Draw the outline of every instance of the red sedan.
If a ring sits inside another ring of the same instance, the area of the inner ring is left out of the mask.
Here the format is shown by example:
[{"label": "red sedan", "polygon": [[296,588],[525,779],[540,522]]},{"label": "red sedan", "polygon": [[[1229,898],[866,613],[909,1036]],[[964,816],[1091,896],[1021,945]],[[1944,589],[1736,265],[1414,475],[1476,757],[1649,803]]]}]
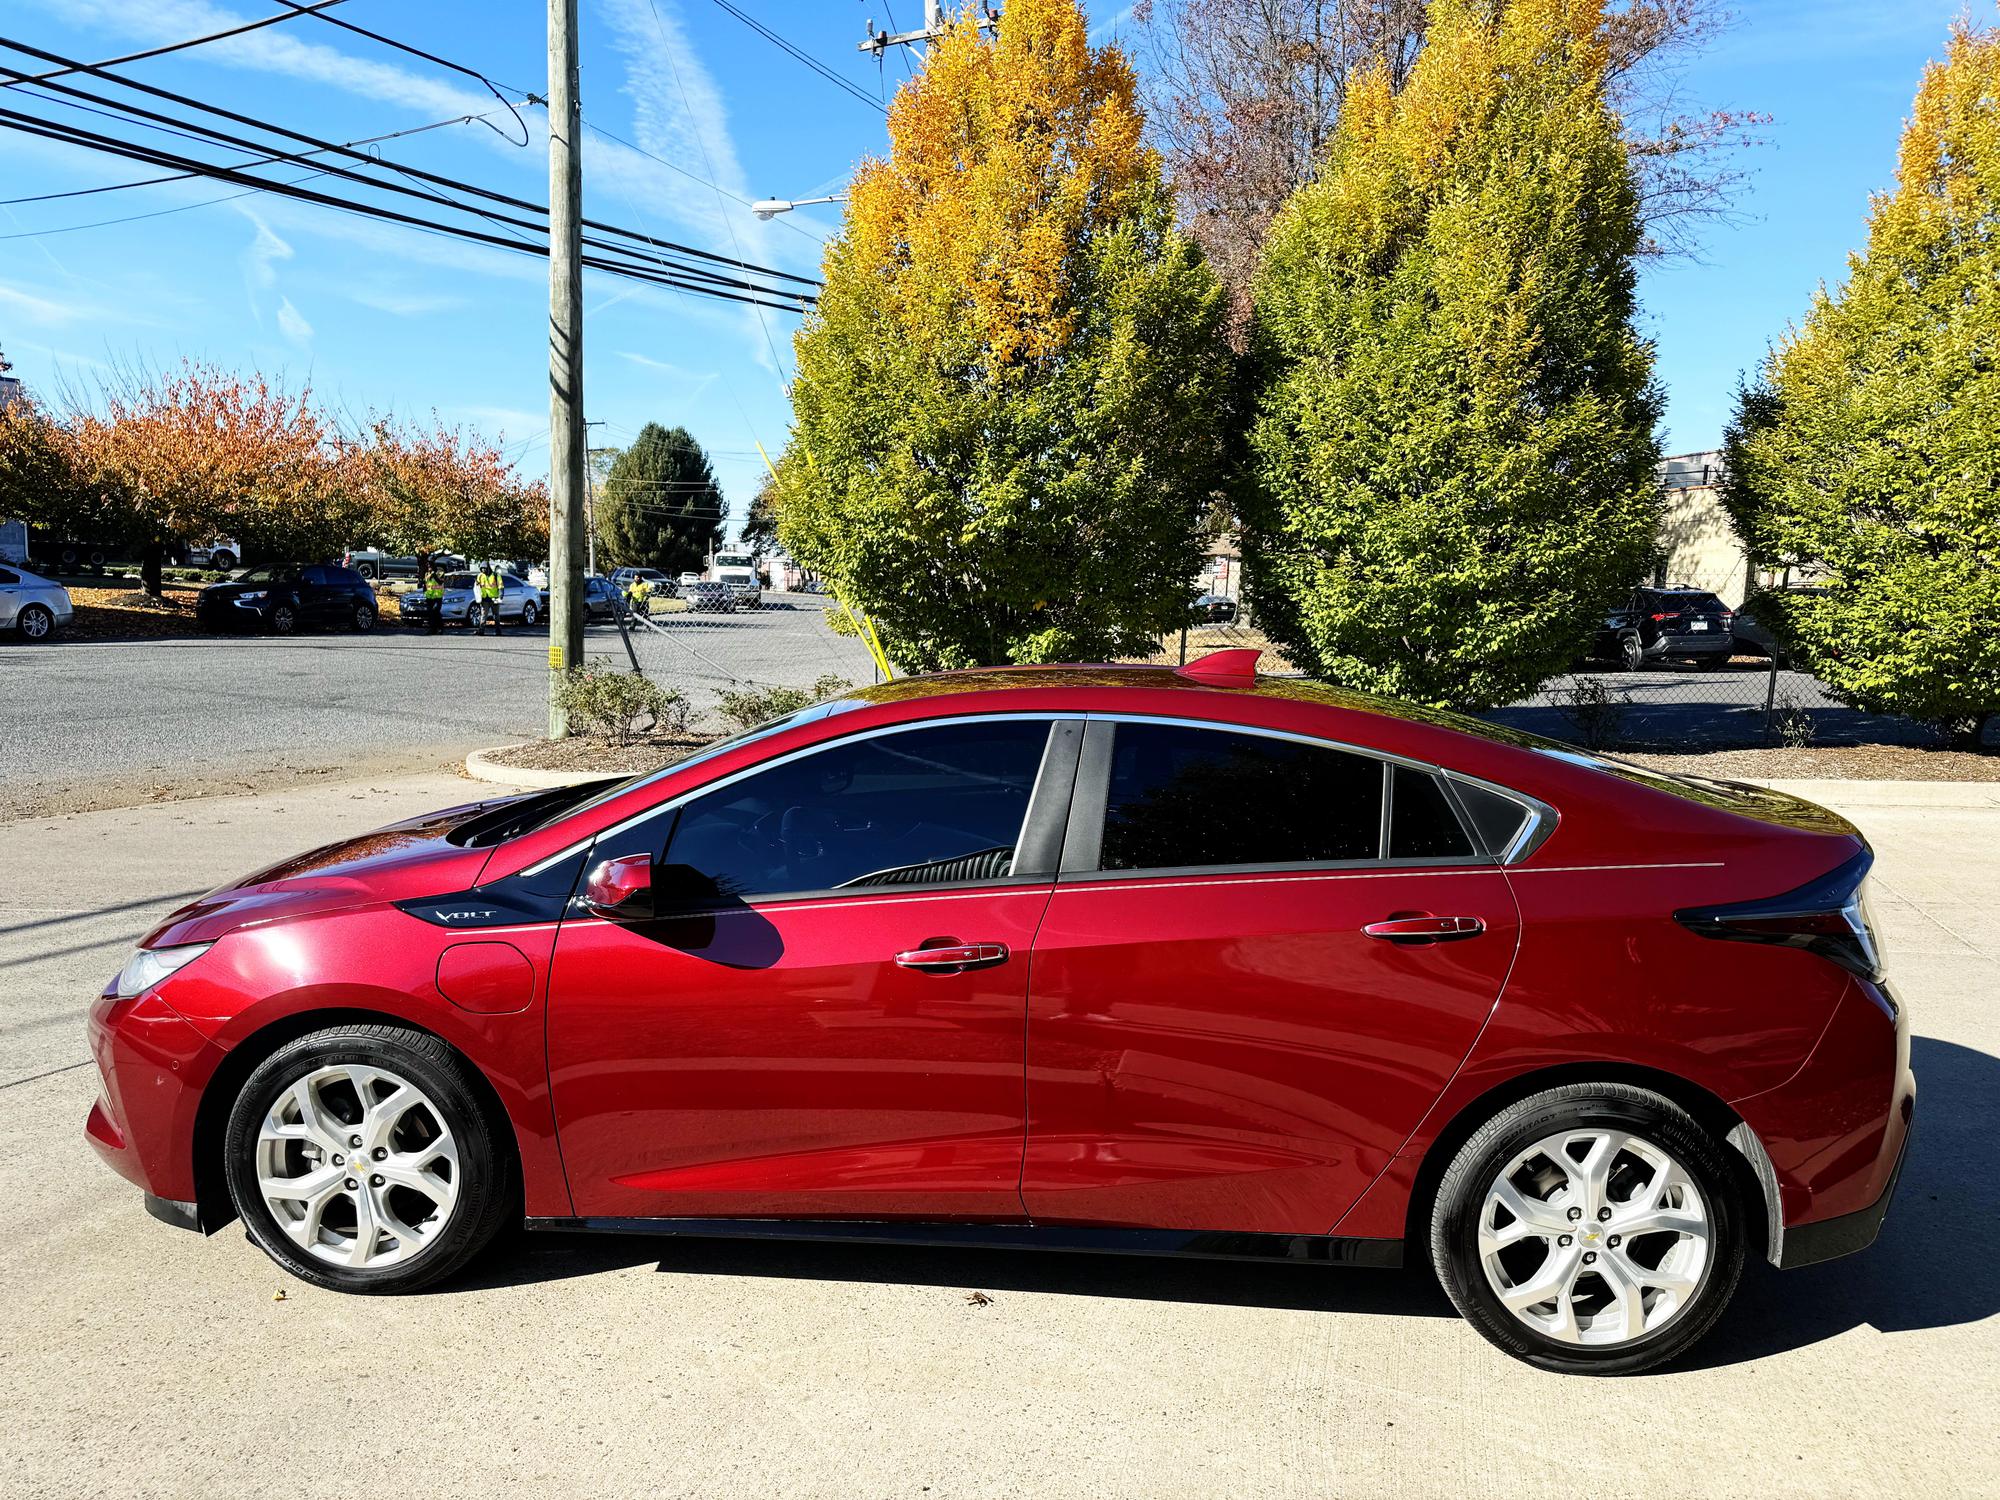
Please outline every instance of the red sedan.
[{"label": "red sedan", "polygon": [[1660,776],[1454,717],[1253,673],[1254,653],[1226,652],[1182,668],[1013,668],[899,681],[805,709],[649,777],[466,805],[290,859],[183,907],[156,929],[90,1014],[103,1088],[87,1133],[164,1221],[210,1231],[238,1216],[272,1259],[317,1286],[403,1292],[454,1273],[512,1216],[536,1228],[1026,1246],[1391,1267],[1427,1256],[1464,1316],[1503,1350],[1553,1370],[1624,1373],[1673,1357],[1714,1324],[1752,1254],[1791,1268],[1868,1246],[1890,1202],[1914,1103],[1906,1014],[1886,987],[1861,898],[1870,851],[1847,822],[1807,802],[1744,786]]}]

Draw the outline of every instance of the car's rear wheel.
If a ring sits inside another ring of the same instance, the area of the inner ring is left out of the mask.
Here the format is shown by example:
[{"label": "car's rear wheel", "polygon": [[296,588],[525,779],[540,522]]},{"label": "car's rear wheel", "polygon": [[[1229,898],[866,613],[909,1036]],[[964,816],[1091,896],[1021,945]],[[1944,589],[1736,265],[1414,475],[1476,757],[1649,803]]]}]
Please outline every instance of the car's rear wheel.
[{"label": "car's rear wheel", "polygon": [[1745,1251],[1742,1210],[1722,1148],[1689,1114],[1658,1093],[1622,1084],[1575,1084],[1536,1094],[1505,1109],[1471,1137],[1455,1156],[1438,1187],[1431,1224],[1431,1252],[1438,1275],[1457,1308],[1492,1344],[1531,1364],[1568,1373],[1627,1374],[1673,1359],[1701,1338],[1721,1315],[1740,1277]]},{"label": "car's rear wheel", "polygon": [[1627,635],[1620,639],[1620,658],[1623,668],[1628,671],[1640,671],[1645,665],[1645,654],[1642,642],[1636,635]]},{"label": "car's rear wheel", "polygon": [[16,629],[22,639],[31,643],[39,643],[51,639],[55,630],[55,621],[52,611],[39,604],[28,604],[20,610],[16,619]]},{"label": "car's rear wheel", "polygon": [[384,1024],[351,1024],[315,1031],[282,1046],[252,1072],[235,1101],[225,1130],[226,1177],[233,1202],[253,1240],[286,1270],[316,1285],[347,1292],[386,1293],[414,1290],[454,1273],[491,1240],[511,1202],[504,1141],[495,1136],[470,1089],[463,1064],[445,1043],[420,1031]]},{"label": "car's rear wheel", "polygon": [[355,606],[352,618],[353,627],[356,631],[365,633],[371,630],[376,622],[376,609],[371,605],[362,603]]}]

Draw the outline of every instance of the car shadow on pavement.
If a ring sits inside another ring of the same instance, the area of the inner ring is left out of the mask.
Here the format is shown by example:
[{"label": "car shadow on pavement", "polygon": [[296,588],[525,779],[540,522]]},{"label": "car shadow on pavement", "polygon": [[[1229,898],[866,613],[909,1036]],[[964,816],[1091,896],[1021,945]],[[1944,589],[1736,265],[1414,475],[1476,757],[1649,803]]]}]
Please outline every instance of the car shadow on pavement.
[{"label": "car shadow on pavement", "polygon": [[1991,1127],[2000,1103],[2000,1059],[1974,1049],[1921,1036],[1912,1041],[1912,1067],[1918,1079],[1917,1111],[1902,1175],[1878,1240],[1866,1251],[1816,1266],[1781,1272],[1761,1263],[1747,1268],[1736,1298],[1713,1333],[1668,1371],[1729,1365],[1817,1343],[1865,1324],[1887,1334],[1973,1323],[2000,1313],[2000,1136]]}]

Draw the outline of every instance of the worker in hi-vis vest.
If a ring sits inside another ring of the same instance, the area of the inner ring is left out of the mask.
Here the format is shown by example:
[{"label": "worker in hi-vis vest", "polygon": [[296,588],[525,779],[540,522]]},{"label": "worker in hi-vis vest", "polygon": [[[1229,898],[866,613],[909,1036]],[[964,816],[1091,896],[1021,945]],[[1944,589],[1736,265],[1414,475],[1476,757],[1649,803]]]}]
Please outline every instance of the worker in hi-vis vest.
[{"label": "worker in hi-vis vest", "polygon": [[502,593],[502,580],[496,568],[489,564],[482,568],[475,580],[476,604],[479,614],[477,633],[482,633],[489,623],[495,635],[500,635],[500,608]]}]

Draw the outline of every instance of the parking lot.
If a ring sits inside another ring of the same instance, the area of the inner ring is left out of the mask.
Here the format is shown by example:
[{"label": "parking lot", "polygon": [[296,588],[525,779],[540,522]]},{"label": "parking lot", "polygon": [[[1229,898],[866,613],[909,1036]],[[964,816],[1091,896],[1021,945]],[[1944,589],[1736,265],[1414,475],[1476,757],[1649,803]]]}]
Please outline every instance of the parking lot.
[{"label": "parking lot", "polygon": [[[284,638],[254,635],[136,642],[59,641],[47,646],[0,645],[0,813],[109,805],[201,791],[240,790],[300,776],[433,769],[478,748],[543,734],[547,631],[509,627],[499,638],[453,629],[434,637],[386,622],[373,633],[319,632]],[[634,632],[634,647],[647,674],[688,694],[698,714],[710,709],[717,691],[745,682],[803,686],[828,673],[861,683],[872,679],[871,659],[861,643],[828,630],[821,597],[773,595],[771,608],[723,615],[662,614],[658,630]],[[595,624],[587,632],[587,655],[628,665],[616,626]]]},{"label": "parking lot", "polygon": [[2000,792],[1991,786],[1803,784],[1859,821],[1880,852],[1875,899],[1896,984],[1913,1010],[1921,1104],[1911,1154],[1882,1240],[1867,1254],[1783,1276],[1754,1266],[1723,1324],[1683,1368],[1620,1382],[1558,1377],[1512,1363],[1460,1324],[1426,1274],[963,1251],[542,1236],[517,1237],[440,1291],[399,1299],[349,1299],[292,1282],[231,1228],[205,1240],[147,1219],[136,1191],[95,1160],[80,1131],[96,1085],[80,1032],[83,1007],[153,918],[188,895],[300,844],[347,834],[463,796],[464,782],[434,775],[330,783],[259,795],[0,823],[0,1189],[10,1213],[1,1242],[0,1493],[40,1496],[265,1494],[331,1487],[395,1493],[746,1496],[1657,1496],[2000,1495],[2000,957]]}]

